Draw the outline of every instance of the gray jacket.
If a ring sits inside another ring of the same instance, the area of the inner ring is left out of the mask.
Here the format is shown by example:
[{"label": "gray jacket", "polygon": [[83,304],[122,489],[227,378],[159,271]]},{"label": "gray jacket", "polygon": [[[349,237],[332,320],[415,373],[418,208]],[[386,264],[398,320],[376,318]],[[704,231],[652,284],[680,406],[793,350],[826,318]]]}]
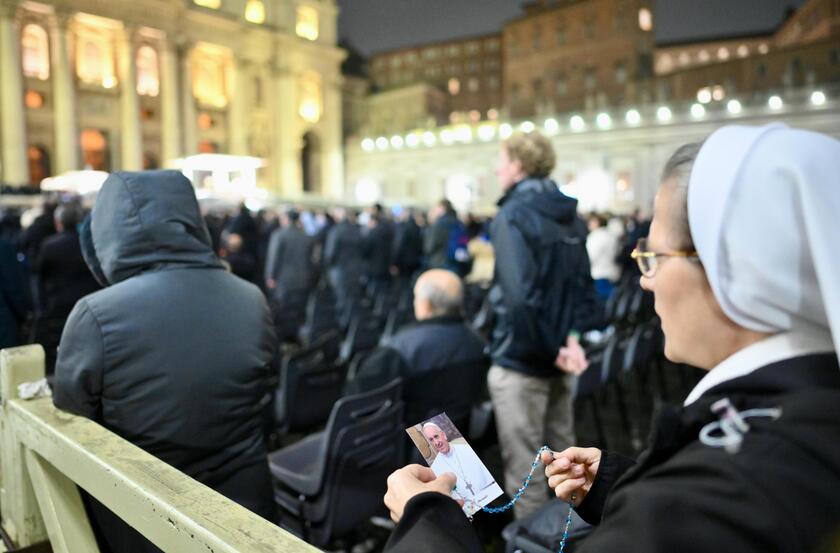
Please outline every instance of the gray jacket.
[{"label": "gray jacket", "polygon": [[61,339],[54,380],[54,403],[59,408],[91,418],[178,469],[267,517],[270,513],[270,486],[263,435],[262,401],[267,397],[269,369],[278,347],[269,310],[259,288],[225,271],[214,251],[190,182],[177,171],[114,173],[103,183],[90,222],[80,235],[86,262],[107,287],[80,300],[71,312]]}]

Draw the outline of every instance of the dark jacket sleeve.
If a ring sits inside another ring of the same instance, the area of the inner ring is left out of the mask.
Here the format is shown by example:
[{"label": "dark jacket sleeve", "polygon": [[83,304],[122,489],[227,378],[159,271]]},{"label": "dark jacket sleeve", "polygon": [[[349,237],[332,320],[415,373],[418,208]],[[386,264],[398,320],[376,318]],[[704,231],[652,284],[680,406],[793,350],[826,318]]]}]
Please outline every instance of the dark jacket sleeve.
[{"label": "dark jacket sleeve", "polygon": [[755,476],[721,463],[705,462],[680,465],[661,470],[614,492],[602,523],[594,533],[583,542],[580,553],[622,553],[628,551],[643,551],[647,553],[694,553],[750,551],[774,552],[811,551],[803,545],[784,513],[795,508],[796,499],[790,505],[781,507],[770,495],[775,482],[759,482]]},{"label": "dark jacket sleeve", "polygon": [[101,421],[101,398],[103,390],[104,356],[104,348],[103,337],[100,326],[86,301],[82,299],[75,306],[69,316],[63,332],[58,352],[53,385],[53,401],[57,408],[98,421]]},{"label": "dark jacket sleeve", "polygon": [[602,450],[602,456],[594,483],[584,499],[575,510],[588,524],[598,525],[601,521],[606,501],[617,480],[626,472],[635,465],[635,461],[631,459],[618,454]]},{"label": "dark jacket sleeve", "polygon": [[277,266],[281,261],[282,254],[280,250],[281,246],[280,234],[281,230],[277,229],[270,235],[267,252],[267,258],[264,271],[264,280],[276,279],[278,266]]},{"label": "dark jacket sleeve", "polygon": [[403,516],[386,545],[385,551],[393,553],[483,553],[481,545],[465,514],[454,500],[442,494],[434,492],[428,492],[416,496],[407,503]]}]

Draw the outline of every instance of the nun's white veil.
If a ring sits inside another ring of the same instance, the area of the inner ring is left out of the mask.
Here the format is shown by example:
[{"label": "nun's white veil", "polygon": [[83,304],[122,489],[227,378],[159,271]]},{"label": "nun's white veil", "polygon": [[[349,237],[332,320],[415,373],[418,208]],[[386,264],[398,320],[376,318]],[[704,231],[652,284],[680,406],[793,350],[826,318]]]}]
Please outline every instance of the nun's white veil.
[{"label": "nun's white veil", "polygon": [[776,124],[762,127],[729,126],[719,129],[706,140],[698,155],[691,174],[688,193],[688,211],[691,234],[717,301],[727,316],[745,328],[768,333],[794,332],[827,336],[826,342],[840,352],[840,142],[825,135]]}]

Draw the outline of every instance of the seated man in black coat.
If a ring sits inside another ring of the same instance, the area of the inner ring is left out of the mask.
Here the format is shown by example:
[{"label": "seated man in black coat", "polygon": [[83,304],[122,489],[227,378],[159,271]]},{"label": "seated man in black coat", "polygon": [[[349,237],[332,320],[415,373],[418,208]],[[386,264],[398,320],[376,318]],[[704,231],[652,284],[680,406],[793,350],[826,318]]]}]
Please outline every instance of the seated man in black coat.
[{"label": "seated man in black coat", "polygon": [[465,322],[462,314],[463,296],[463,286],[460,278],[449,270],[435,269],[423,273],[416,282],[414,293],[414,310],[417,323],[404,328],[385,344],[399,353],[404,363],[404,370],[407,376],[441,368],[480,362],[485,358],[485,343]]}]

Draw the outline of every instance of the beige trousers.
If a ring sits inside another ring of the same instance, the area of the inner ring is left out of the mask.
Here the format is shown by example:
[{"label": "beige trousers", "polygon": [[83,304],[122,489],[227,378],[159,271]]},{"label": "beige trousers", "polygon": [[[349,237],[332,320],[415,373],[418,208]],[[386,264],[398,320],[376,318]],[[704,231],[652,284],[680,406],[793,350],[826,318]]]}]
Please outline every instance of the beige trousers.
[{"label": "beige trousers", "polygon": [[[574,377],[570,375],[547,378],[533,377],[495,365],[488,372],[488,386],[495,413],[498,435],[504,467],[505,491],[512,497],[521,486],[530,470],[538,449],[543,445],[548,445],[553,451],[561,451],[575,443],[571,388]],[[530,486],[514,507],[515,518],[520,519],[534,512],[548,500],[548,488],[543,466],[540,462],[536,469]]]}]

